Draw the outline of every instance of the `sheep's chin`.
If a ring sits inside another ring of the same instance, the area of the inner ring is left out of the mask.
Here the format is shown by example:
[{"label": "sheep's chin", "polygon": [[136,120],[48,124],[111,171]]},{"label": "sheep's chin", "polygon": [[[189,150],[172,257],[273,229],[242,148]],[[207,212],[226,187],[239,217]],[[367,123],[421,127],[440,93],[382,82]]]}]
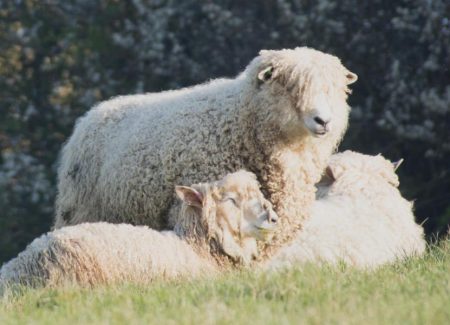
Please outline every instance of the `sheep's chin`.
[{"label": "sheep's chin", "polygon": [[265,222],[259,225],[253,225],[253,236],[258,240],[262,241],[266,241],[274,231],[276,227],[274,224],[270,224]]}]

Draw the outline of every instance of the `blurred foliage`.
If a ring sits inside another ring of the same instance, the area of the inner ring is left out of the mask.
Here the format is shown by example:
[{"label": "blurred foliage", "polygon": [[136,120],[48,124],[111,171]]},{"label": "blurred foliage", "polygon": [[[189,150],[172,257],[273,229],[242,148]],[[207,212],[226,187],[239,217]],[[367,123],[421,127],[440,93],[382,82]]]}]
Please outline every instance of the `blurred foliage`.
[{"label": "blurred foliage", "polygon": [[51,228],[58,152],[71,133],[75,120],[97,102],[116,95],[162,90],[190,85],[220,76],[235,76],[263,48],[310,46],[339,56],[347,67],[360,76],[350,100],[352,108],[351,125],[341,149],[349,148],[371,154],[382,153],[391,159],[406,158],[400,172],[403,192],[407,198],[416,200],[416,214],[429,234],[446,231],[450,219],[450,2],[443,0],[358,1],[354,0],[273,0],[251,1],[227,0],[210,1],[140,0],[0,0],[0,262],[10,258],[35,237]]}]

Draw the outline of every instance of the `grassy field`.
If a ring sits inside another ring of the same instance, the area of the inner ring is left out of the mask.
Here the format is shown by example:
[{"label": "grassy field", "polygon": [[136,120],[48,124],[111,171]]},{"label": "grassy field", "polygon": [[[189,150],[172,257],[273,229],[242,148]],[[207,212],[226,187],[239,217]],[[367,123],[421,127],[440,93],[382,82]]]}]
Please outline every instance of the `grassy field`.
[{"label": "grassy field", "polygon": [[215,280],[201,280],[179,283],[157,283],[144,287],[125,285],[92,289],[67,288],[58,290],[25,290],[19,294],[2,298],[0,308],[0,324],[173,324],[177,323],[194,324],[294,324],[302,323],[321,324],[328,323],[367,324],[450,324],[450,241],[431,248],[424,258],[410,260],[369,272],[357,271],[344,266],[335,268],[310,265],[300,269],[271,274],[240,273],[227,275]]}]

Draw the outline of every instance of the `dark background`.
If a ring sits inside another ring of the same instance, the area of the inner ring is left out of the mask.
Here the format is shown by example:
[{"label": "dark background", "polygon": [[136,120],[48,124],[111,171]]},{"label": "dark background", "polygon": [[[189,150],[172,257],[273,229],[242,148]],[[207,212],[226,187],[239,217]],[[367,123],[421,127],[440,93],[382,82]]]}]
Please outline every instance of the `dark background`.
[{"label": "dark background", "polygon": [[417,217],[430,236],[447,231],[450,218],[450,0],[387,1],[381,0],[362,1],[358,0],[273,0],[253,1],[231,0],[210,1],[144,0],[59,0],[0,0],[0,262],[14,256],[39,234],[49,230],[52,220],[57,159],[61,146],[71,133],[76,119],[97,102],[118,95],[162,90],[191,85],[220,76],[236,76],[261,49],[275,49],[308,46],[337,55],[350,70],[358,74],[360,80],[352,87],[354,92],[350,99],[352,110],[350,126],[341,150],[349,148],[370,154],[381,153],[391,159],[406,158],[399,171],[402,191],[407,198],[415,201]]}]

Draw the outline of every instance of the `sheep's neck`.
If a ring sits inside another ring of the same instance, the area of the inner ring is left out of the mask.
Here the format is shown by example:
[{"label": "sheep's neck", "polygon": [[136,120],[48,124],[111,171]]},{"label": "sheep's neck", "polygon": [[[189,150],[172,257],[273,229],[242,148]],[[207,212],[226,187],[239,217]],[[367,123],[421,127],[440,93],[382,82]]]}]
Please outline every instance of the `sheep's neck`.
[{"label": "sheep's neck", "polygon": [[309,138],[304,141],[291,146],[285,146],[268,157],[266,162],[261,167],[260,177],[266,197],[273,203],[274,207],[280,218],[279,224],[272,240],[261,250],[264,254],[263,258],[274,253],[278,248],[292,240],[301,228],[304,221],[310,214],[310,209],[315,199],[315,194],[316,190],[315,185],[320,179],[323,171],[327,164],[329,157],[334,150],[335,145],[326,141],[319,141],[316,139]]}]

